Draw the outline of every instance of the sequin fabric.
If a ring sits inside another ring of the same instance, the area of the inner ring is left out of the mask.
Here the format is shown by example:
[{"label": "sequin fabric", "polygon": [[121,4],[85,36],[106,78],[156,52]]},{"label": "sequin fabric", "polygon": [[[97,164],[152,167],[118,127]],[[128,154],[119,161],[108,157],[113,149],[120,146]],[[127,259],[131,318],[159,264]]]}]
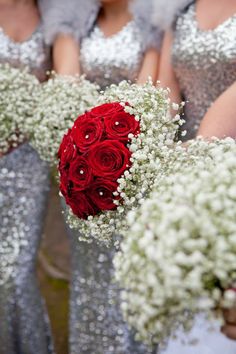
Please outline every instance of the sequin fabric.
[{"label": "sequin fabric", "polygon": [[229,87],[235,82],[236,78],[236,14],[212,30],[201,30],[197,22],[195,4],[193,4],[177,19],[174,35],[174,40],[172,54],[172,60],[174,68],[184,100],[189,101],[186,105],[185,115],[186,123],[184,127],[187,131],[187,135],[185,139],[193,138],[196,134],[201,121],[207,111],[214,101]]},{"label": "sequin fabric", "polygon": [[[26,143],[6,155],[0,158],[0,354],[53,354],[48,320],[38,287],[35,271],[35,266],[39,244],[41,237],[49,187],[49,171],[47,165],[39,159],[38,154]],[[30,70],[42,81],[45,77],[45,70],[50,68],[49,50],[44,43],[40,26],[27,42],[15,43],[0,29],[0,63],[7,62],[16,67],[29,66]]]},{"label": "sequin fabric", "polygon": [[4,30],[0,26],[0,63],[4,63],[6,62],[15,67],[23,67],[27,66],[31,69],[29,70],[38,77],[40,81],[44,81],[46,78],[46,71],[51,67],[50,58],[50,48],[45,44],[43,34],[42,26],[40,25],[30,37],[27,41],[21,42],[16,42],[11,39],[5,34]]},{"label": "sequin fabric", "polygon": [[123,80],[129,80],[134,81],[138,76],[142,62],[145,48],[142,35],[135,21],[131,21],[119,32],[109,37],[105,37],[103,33],[97,25],[95,25],[88,37],[84,38],[81,43],[81,70],[87,77],[91,81],[95,82],[103,88],[104,88],[112,83],[118,83]]},{"label": "sequin fabric", "polygon": [[78,241],[78,233],[71,231],[72,255],[72,270],[71,293],[70,306],[71,310],[70,325],[70,354],[77,354],[145,354],[152,353],[152,350],[145,347],[134,339],[134,334],[128,328],[127,324],[123,321],[120,306],[119,288],[114,281],[114,270],[112,261],[115,252],[114,248],[110,249],[93,243],[89,244]]},{"label": "sequin fabric", "polygon": [[52,353],[47,320],[37,284],[35,273],[36,258],[40,240],[42,233],[42,229],[49,187],[48,166],[40,160],[36,152],[27,144],[24,144],[0,159],[0,275],[0,354],[45,354]]},{"label": "sequin fabric", "polygon": [[[120,290],[114,280],[114,269],[112,261],[116,249],[104,247],[95,243],[88,244],[80,241],[78,233],[74,230],[67,230],[71,237],[72,271],[70,309],[71,309],[70,324],[70,354],[148,354],[153,352],[134,339],[134,335],[123,320],[120,305]],[[96,25],[89,36],[82,41],[81,48],[81,63],[83,71],[91,81],[98,83],[103,88],[113,83],[118,83],[124,79],[135,80],[138,75],[145,51],[141,34],[135,22],[131,22],[118,33],[107,39]]]}]

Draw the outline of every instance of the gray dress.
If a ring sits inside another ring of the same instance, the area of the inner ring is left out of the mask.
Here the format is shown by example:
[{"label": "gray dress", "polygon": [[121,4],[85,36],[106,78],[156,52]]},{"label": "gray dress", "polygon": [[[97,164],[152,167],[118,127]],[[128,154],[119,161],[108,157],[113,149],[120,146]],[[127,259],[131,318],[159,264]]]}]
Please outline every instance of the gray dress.
[{"label": "gray dress", "polygon": [[[36,280],[35,267],[37,252],[41,236],[49,187],[49,173],[47,165],[39,159],[38,155],[28,144],[24,143],[0,159],[0,354],[48,354],[53,352],[51,343],[47,318]],[[32,72],[41,80],[45,79],[45,70],[50,68],[50,55],[49,48],[45,46],[41,26],[39,26],[29,39],[21,43],[17,43],[11,40],[0,27],[0,62],[10,64],[16,67],[29,66]]]},{"label": "gray dress", "polygon": [[[123,321],[120,306],[119,290],[114,281],[113,257],[115,252],[114,247],[106,248],[95,243],[89,244],[78,240],[78,232],[70,230],[72,246],[72,273],[70,310],[71,314],[70,323],[70,354],[145,354],[153,351],[134,340],[134,336]],[[118,83],[122,80],[126,79],[134,81],[137,77],[141,67],[146,48],[140,28],[135,21],[131,21],[118,33],[107,39],[96,24],[88,35],[81,43],[81,64],[82,72],[92,81],[97,83],[103,88],[112,83]]]},{"label": "gray dress", "polygon": [[236,14],[225,21],[216,28],[212,30],[201,30],[196,19],[196,14],[195,3],[192,3],[182,15],[178,17],[174,30],[174,41],[172,51],[172,59],[173,65],[180,87],[184,100],[188,101],[185,111],[185,115],[186,123],[184,127],[187,131],[186,139],[195,137],[200,123],[209,108],[216,99],[228,88],[236,81]]}]

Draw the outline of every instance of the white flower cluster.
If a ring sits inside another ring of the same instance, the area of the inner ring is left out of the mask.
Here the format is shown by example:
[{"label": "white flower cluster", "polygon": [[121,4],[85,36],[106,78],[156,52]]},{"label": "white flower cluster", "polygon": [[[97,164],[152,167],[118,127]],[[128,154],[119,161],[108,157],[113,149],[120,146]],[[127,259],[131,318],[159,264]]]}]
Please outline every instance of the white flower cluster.
[{"label": "white flower cluster", "polygon": [[[100,103],[119,102],[125,106],[125,111],[133,115],[140,123],[140,133],[137,137],[129,136],[131,140],[129,148],[132,153],[131,161],[132,165],[118,181],[119,185],[115,197],[119,193],[122,199],[121,203],[114,201],[118,206],[117,210],[109,212],[105,212],[95,217],[90,216],[87,221],[79,219],[70,213],[68,219],[69,224],[72,228],[79,229],[81,234],[80,239],[90,241],[94,238],[99,242],[110,243],[115,234],[120,234],[121,230],[126,229],[126,216],[129,211],[137,207],[150,192],[152,188],[157,174],[165,171],[167,167],[165,160],[169,153],[169,147],[173,146],[177,131],[183,121],[178,113],[174,119],[170,117],[170,107],[169,90],[154,86],[150,81],[142,86],[124,81],[117,85],[111,85],[100,97]],[[176,104],[174,107],[177,111],[181,108]],[[124,105],[128,102],[129,105]]]},{"label": "white flower cluster", "polygon": [[90,108],[96,105],[99,95],[98,86],[86,80],[83,76],[76,77],[53,75],[54,76],[45,83],[41,85],[41,88],[38,93],[38,105],[35,111],[30,130],[31,130],[31,144],[38,152],[41,158],[47,161],[54,167],[57,163],[57,153],[63,137],[69,128],[71,128],[76,118]]},{"label": "white flower cluster", "polygon": [[25,138],[27,122],[31,120],[33,109],[35,108],[37,101],[37,94],[39,83],[35,77],[28,72],[28,68],[23,70],[11,67],[7,64],[0,64],[0,154],[6,153],[9,149],[14,147],[23,142]]},{"label": "white flower cluster", "polygon": [[[126,319],[138,332],[139,338],[147,342],[161,343],[173,335],[179,326],[184,326],[186,330],[191,328],[193,316],[196,312],[203,311],[213,316],[213,309],[218,308],[222,303],[223,291],[231,288],[236,280],[236,143],[233,139],[228,138],[222,141],[215,140],[209,144],[200,140],[190,143],[188,152],[196,156],[189,159],[195,163],[187,163],[180,168],[179,162],[176,166],[178,172],[171,174],[157,183],[156,188],[148,199],[141,205],[140,209],[129,213],[128,220],[130,227],[126,233],[120,251],[115,257],[116,279],[124,290],[122,296],[123,303],[122,308]],[[226,294],[225,300],[229,301],[233,299],[233,292],[229,290]]]}]

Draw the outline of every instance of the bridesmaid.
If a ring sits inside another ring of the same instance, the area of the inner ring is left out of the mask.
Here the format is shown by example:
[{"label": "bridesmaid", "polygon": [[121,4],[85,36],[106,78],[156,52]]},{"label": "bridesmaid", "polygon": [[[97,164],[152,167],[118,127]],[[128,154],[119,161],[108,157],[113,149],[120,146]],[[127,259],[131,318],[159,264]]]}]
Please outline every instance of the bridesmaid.
[{"label": "bridesmaid", "polygon": [[[24,143],[0,158],[0,290],[0,354],[48,354],[53,352],[49,334],[48,322],[40,295],[36,279],[35,268],[36,258],[43,226],[44,216],[49,188],[49,178],[47,165],[40,160],[36,152],[30,147],[28,143]],[[15,67],[21,67],[28,66],[32,72],[42,81],[46,79],[45,73],[50,67],[50,48],[45,45],[38,5],[34,0],[0,0],[0,63],[8,63]]]},{"label": "bridesmaid", "polygon": [[[56,71],[61,74],[86,74],[88,79],[99,84],[102,89],[113,83],[118,83],[123,79],[144,83],[149,75],[155,81],[157,77],[158,67],[159,50],[162,35],[160,29],[151,27],[148,22],[151,10],[151,5],[148,0],[136,1],[118,0],[86,1],[87,10],[82,2],[77,0],[67,3],[64,18],[60,14],[60,5],[48,12],[48,37],[50,44],[54,39],[54,63]],[[132,335],[123,321],[120,309],[119,290],[113,282],[113,268],[112,261],[115,250],[100,246],[95,243],[87,244],[78,240],[78,232],[70,231],[72,250],[72,270],[70,312],[70,354],[88,354],[94,353],[101,354],[146,354],[150,351],[139,343],[135,342]],[[66,16],[71,12],[71,20]]]},{"label": "bridesmaid", "polygon": [[[236,137],[236,108],[235,104],[236,90],[236,0],[219,0],[215,2],[208,0],[198,0],[190,3],[175,20],[171,30],[165,34],[160,70],[161,85],[171,87],[173,101],[186,100],[185,114],[187,134],[185,140],[201,135],[206,138],[214,136],[221,138],[227,136]],[[162,354],[181,354],[188,353],[215,354],[224,352],[234,353],[236,349],[235,342],[229,340],[220,333],[220,324],[215,321],[213,331],[208,332],[209,323],[203,316],[198,315],[192,333],[200,339],[199,343],[194,347],[184,346],[180,340],[172,340]],[[235,310],[225,314],[226,326],[223,327],[223,332],[230,338],[234,338]],[[231,327],[229,320],[233,316],[234,320]],[[182,340],[189,338],[182,334]]]},{"label": "bridesmaid", "polygon": [[45,7],[46,36],[48,43],[53,44],[53,57],[54,69],[60,74],[70,75],[71,74],[85,74],[89,80],[95,82],[104,88],[112,83],[118,83],[122,80],[127,80],[136,81],[141,84],[145,82],[149,76],[155,81],[158,73],[159,50],[162,37],[162,33],[157,27],[150,24],[150,20],[152,8],[152,0],[134,0],[90,0],[85,4],[80,1],[70,0],[65,6],[62,0],[52,7],[52,3]]}]

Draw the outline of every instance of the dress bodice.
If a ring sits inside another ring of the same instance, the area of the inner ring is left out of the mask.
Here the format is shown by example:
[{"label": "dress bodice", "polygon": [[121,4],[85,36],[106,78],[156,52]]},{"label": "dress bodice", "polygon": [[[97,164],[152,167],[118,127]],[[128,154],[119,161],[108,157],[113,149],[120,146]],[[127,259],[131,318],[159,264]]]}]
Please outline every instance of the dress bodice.
[{"label": "dress bodice", "polygon": [[192,4],[177,20],[174,31],[174,39],[172,53],[172,59],[173,65],[180,87],[184,100],[188,101],[186,108],[185,115],[186,123],[184,128],[187,130],[187,138],[193,138],[196,134],[198,128],[201,121],[211,104],[229,87],[235,82],[236,78],[236,14],[212,30],[203,30],[199,28],[196,17],[196,11],[195,4]]},{"label": "dress bodice", "polygon": [[131,21],[117,33],[109,37],[106,37],[97,25],[93,27],[88,36],[81,41],[81,66],[82,72],[86,75],[89,80],[97,83],[103,88],[113,83],[118,83],[123,80],[129,80],[134,81],[138,76],[142,63],[145,50],[145,46],[143,42],[143,37],[139,28],[135,21]]},{"label": "dress bodice", "polygon": [[31,73],[38,77],[40,81],[45,80],[46,76],[46,71],[50,69],[51,64],[50,57],[50,48],[45,44],[44,39],[43,30],[41,24],[38,27],[28,39],[22,42],[16,42],[7,36],[3,29],[0,26],[0,63],[8,63],[15,67],[29,67]]}]

